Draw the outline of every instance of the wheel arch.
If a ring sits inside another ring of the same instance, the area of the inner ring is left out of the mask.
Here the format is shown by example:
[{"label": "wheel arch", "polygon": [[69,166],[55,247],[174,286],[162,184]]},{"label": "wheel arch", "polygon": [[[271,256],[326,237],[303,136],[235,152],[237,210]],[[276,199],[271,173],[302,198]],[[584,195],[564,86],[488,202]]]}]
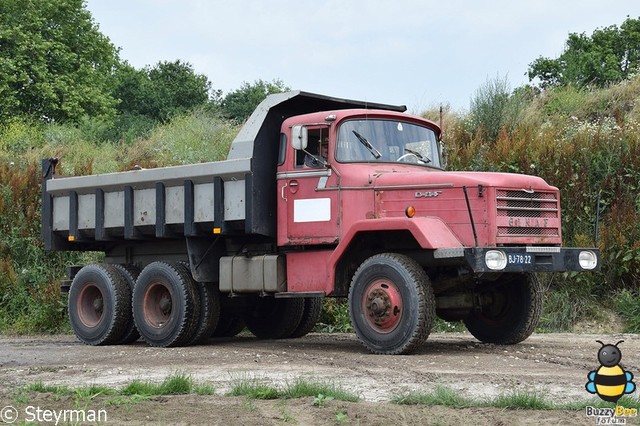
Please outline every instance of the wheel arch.
[{"label": "wheel arch", "polygon": [[444,247],[449,248],[464,247],[448,227],[441,219],[433,217],[422,217],[420,218],[389,218],[359,221],[354,224],[336,248],[330,261],[334,274],[334,287],[331,295],[344,297],[348,294],[351,278],[357,269],[364,260],[373,255],[384,252],[390,252],[405,253],[411,256],[418,252],[425,252]]},{"label": "wheel arch", "polygon": [[346,297],[348,294],[352,278],[359,266],[368,258],[376,254],[393,251],[394,252],[414,251],[419,248],[418,243],[408,230],[389,230],[387,231],[363,231],[356,233],[342,252],[338,260],[335,265],[334,291],[332,295]]}]

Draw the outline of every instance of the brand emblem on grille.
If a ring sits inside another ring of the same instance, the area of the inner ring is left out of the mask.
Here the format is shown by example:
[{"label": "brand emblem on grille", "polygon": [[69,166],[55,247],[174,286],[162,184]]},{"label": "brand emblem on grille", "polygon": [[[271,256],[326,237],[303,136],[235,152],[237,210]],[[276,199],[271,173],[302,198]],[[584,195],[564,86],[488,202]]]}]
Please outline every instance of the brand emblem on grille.
[{"label": "brand emblem on grille", "polygon": [[532,218],[518,218],[510,217],[508,221],[508,226],[513,227],[527,227],[546,228],[548,223],[548,219]]}]

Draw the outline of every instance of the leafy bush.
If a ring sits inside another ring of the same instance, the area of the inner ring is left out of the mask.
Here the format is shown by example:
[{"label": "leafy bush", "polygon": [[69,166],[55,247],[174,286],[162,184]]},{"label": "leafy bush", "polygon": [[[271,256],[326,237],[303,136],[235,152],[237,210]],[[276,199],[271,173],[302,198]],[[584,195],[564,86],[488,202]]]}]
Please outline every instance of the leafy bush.
[{"label": "leafy bush", "polygon": [[316,326],[316,331],[331,333],[332,332],[349,332],[353,331],[351,323],[348,304],[346,299],[340,298],[324,298],[323,304],[320,318]]}]

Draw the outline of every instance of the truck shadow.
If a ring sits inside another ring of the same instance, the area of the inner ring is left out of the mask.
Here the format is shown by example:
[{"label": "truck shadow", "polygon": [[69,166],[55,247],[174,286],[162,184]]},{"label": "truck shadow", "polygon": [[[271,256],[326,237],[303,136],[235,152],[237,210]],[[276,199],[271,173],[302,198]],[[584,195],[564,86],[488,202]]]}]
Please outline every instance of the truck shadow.
[{"label": "truck shadow", "polygon": [[[355,334],[345,333],[312,333],[304,337],[293,339],[277,339],[273,340],[259,339],[249,334],[243,334],[230,338],[210,338],[203,346],[217,346],[234,347],[240,349],[249,349],[254,351],[265,350],[307,351],[322,352],[333,355],[345,353],[379,356],[386,356],[373,354],[366,349],[358,340]],[[428,355],[458,354],[466,352],[481,353],[491,353],[498,350],[502,352],[511,348],[517,349],[520,345],[504,346],[479,342],[468,335],[461,334],[443,337],[439,335],[431,337],[421,346],[407,356]]]}]

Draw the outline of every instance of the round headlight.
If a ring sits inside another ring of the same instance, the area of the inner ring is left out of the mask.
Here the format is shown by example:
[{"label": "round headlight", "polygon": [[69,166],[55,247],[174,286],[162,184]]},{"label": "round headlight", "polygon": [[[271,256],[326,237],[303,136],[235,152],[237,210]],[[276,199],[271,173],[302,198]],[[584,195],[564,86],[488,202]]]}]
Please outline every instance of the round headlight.
[{"label": "round headlight", "polygon": [[581,251],[579,254],[579,264],[583,269],[590,270],[594,269],[597,265],[597,258],[596,254],[592,251]]},{"label": "round headlight", "polygon": [[505,268],[507,264],[507,259],[506,255],[503,251],[497,250],[488,250],[485,255],[485,262],[488,268],[492,270],[501,270]]}]

